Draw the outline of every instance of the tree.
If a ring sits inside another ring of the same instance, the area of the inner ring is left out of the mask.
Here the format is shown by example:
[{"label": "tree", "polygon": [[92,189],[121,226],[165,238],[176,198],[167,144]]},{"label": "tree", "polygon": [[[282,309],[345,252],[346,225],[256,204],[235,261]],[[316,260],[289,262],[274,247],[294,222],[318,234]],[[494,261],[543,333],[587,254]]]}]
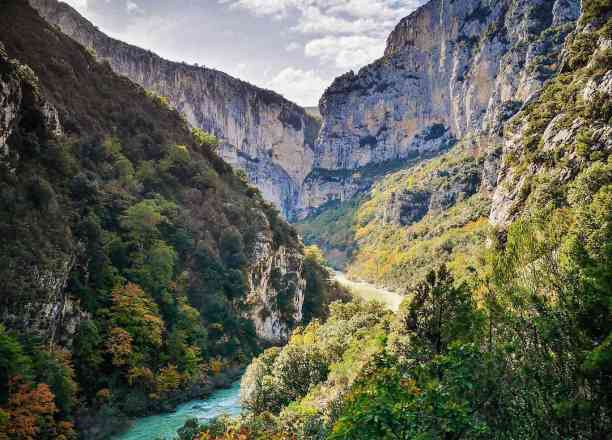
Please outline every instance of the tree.
[{"label": "tree", "polygon": [[123,341],[128,341],[122,333],[127,332],[132,340],[133,349],[137,352],[154,354],[161,347],[164,324],[159,314],[157,305],[137,284],[130,283],[126,285],[115,288],[112,293],[111,321],[118,329],[114,335]]},{"label": "tree", "polygon": [[223,260],[227,267],[234,269],[240,269],[246,262],[246,257],[244,253],[244,245],[242,235],[236,229],[226,229],[222,234],[219,243],[220,252]]},{"label": "tree", "polygon": [[31,360],[25,355],[21,346],[17,340],[6,332],[4,326],[0,324],[0,406],[7,401],[9,394],[9,379],[17,375],[28,376],[31,374]]},{"label": "tree", "polygon": [[471,294],[465,285],[455,286],[453,278],[444,265],[437,271],[431,271],[423,282],[419,283],[414,291],[407,295],[412,297],[410,302],[401,309],[396,326],[396,352],[408,359],[413,358],[424,360],[445,352],[452,340],[468,340],[477,330],[482,321],[482,317],[476,310]]},{"label": "tree", "polygon": [[116,327],[111,329],[109,337],[106,346],[107,351],[111,356],[113,365],[117,367],[130,366],[133,353],[132,344],[132,337],[128,332],[121,328]]},{"label": "tree", "polygon": [[37,373],[36,378],[37,382],[48,384],[54,396],[55,402],[60,416],[67,417],[71,414],[77,400],[77,396],[78,386],[75,379],[75,375],[70,352],[59,348],[55,347],[50,351],[42,350],[36,352],[33,356],[35,368]]},{"label": "tree", "polygon": [[33,385],[24,381],[19,377],[15,377],[11,379],[10,386],[11,391],[9,400],[5,410],[8,415],[8,422],[5,426],[5,435],[12,439],[21,440],[31,440],[38,439],[43,424],[52,422],[54,415],[57,411],[54,401],[54,396],[48,385],[44,384]]},{"label": "tree", "polygon": [[193,128],[192,133],[194,139],[199,146],[207,148],[215,152],[218,150],[219,145],[219,141],[214,135],[210,134],[199,128]]}]

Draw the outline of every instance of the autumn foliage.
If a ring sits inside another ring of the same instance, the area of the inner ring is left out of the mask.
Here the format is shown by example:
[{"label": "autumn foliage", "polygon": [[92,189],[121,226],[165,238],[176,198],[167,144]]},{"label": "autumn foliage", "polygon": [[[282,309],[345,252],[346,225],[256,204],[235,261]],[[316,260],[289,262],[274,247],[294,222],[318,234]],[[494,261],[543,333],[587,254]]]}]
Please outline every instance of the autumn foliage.
[{"label": "autumn foliage", "polygon": [[66,421],[56,421],[54,417],[58,410],[55,401],[55,397],[47,384],[39,384],[35,385],[17,376],[10,379],[10,397],[5,407],[1,411],[6,415],[4,422],[0,428],[0,439],[29,440],[48,438],[52,438],[60,440],[75,438],[73,427],[71,423]]}]

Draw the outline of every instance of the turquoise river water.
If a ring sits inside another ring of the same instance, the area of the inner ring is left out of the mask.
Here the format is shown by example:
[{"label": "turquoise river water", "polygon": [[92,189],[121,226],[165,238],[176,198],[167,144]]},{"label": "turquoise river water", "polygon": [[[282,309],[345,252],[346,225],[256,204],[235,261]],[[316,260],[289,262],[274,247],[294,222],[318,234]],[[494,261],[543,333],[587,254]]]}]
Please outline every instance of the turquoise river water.
[{"label": "turquoise river water", "polygon": [[194,400],[177,407],[176,411],[142,418],[137,420],[127,432],[117,437],[116,440],[154,440],[159,439],[170,440],[175,438],[178,429],[182,427],[187,420],[195,418],[203,422],[224,414],[234,416],[240,413],[240,404],[239,400],[240,382],[233,383],[231,388],[216,391],[204,400]]},{"label": "turquoise river water", "polygon": [[[217,391],[204,400],[194,400],[179,406],[175,412],[161,414],[138,419],[128,431],[114,440],[154,440],[158,439],[171,440],[175,438],[177,431],[189,419],[195,418],[202,422],[209,420],[223,414],[234,416],[240,413],[239,395],[240,391],[240,382],[236,382],[228,389]],[[341,284],[350,290],[356,295],[366,300],[376,299],[382,302],[394,311],[398,309],[403,297],[397,293],[378,288],[368,283],[349,280],[342,272],[334,272],[335,279]]]}]

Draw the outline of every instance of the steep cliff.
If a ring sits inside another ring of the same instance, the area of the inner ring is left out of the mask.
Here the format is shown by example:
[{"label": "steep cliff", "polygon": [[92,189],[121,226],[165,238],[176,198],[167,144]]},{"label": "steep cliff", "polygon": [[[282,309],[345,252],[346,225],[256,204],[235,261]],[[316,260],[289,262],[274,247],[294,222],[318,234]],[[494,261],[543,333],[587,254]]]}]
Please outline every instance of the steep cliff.
[{"label": "steep cliff", "polygon": [[[610,6],[605,12],[595,8],[596,2],[585,2],[586,9],[582,15],[587,16],[590,8],[599,12],[583,19],[578,28],[568,37],[563,52],[560,73],[529,101],[524,107],[505,127],[501,162],[490,218],[491,223],[501,229],[505,229],[518,218],[532,212],[548,209],[552,206],[566,206],[576,201],[576,195],[571,194],[572,185],[580,174],[592,174],[589,178],[593,179],[597,172],[593,171],[609,162],[612,144],[612,24],[608,19],[612,13]],[[604,181],[611,178],[605,174],[597,179]]]},{"label": "steep cliff", "polygon": [[320,123],[302,108],[271,91],[258,88],[216,70],[168,61],[148,51],[108,37],[68,5],[56,0],[30,0],[31,4],[51,23],[59,26],[62,31],[86,47],[92,49],[98,59],[108,61],[115,72],[125,76],[149,90],[167,98],[172,106],[182,113],[192,126],[201,128],[219,137],[222,142],[220,154],[227,162],[245,171],[250,182],[259,188],[266,200],[273,202],[287,218],[292,218],[302,183],[307,174],[311,171],[314,158],[314,144]]},{"label": "steep cliff", "polygon": [[[501,132],[502,123],[514,114],[559,68],[559,52],[566,35],[573,30],[579,13],[579,0],[432,0],[401,21],[389,37],[385,56],[357,73],[351,72],[335,80],[325,93],[320,102],[323,123],[316,145],[313,174],[307,178],[308,188],[302,193],[300,209],[305,213],[334,199],[346,200],[359,190],[360,170],[366,166],[439,153],[468,134],[488,137],[493,151]],[[495,180],[495,160],[491,161],[487,178]]]},{"label": "steep cliff", "polygon": [[[487,105],[475,110],[471,107],[476,101],[449,93],[447,105],[431,107],[439,114],[446,114],[444,125],[438,125],[438,133],[451,132],[460,142],[436,158],[406,164],[403,169],[377,178],[371,189],[362,192],[343,204],[328,204],[329,208],[297,225],[308,241],[319,243],[334,262],[348,270],[350,275],[397,288],[411,286],[438,263],[445,262],[457,276],[465,275],[465,269],[478,267],[477,256],[486,245],[488,230],[499,230],[501,238],[513,222],[524,216],[571,204],[570,191],[580,173],[595,173],[607,162],[611,148],[610,111],[611,74],[609,25],[605,24],[610,12],[603,2],[587,2],[583,8],[581,22],[576,21],[576,4],[568,2],[550,3],[549,29],[531,20],[523,21],[532,14],[524,2],[506,2],[502,22],[509,28],[502,33],[506,42],[526,29],[539,29],[539,35],[528,32],[504,55],[500,52],[497,56],[499,73],[478,82],[473,73],[482,55],[467,63],[470,73],[462,79],[473,87],[491,87]],[[346,127],[336,125],[333,142],[349,141],[336,150],[347,153],[334,158],[346,164],[330,163],[339,169],[326,171],[325,176],[348,175],[343,166],[356,166],[350,176],[359,176],[364,168],[357,165],[365,152],[350,146],[350,126],[342,118],[356,119],[357,115],[353,110],[361,104],[366,110],[378,84],[385,82],[390,71],[378,77],[370,75],[376,64],[351,77],[358,84],[367,77],[374,82],[361,92],[334,94],[332,86],[323,100],[323,110],[329,102],[351,99],[351,104],[338,107],[332,114],[350,111],[337,119]],[[386,59],[411,54],[431,36],[435,41],[439,16],[431,16],[443,2],[432,2],[401,23],[389,39]],[[343,197],[351,197],[351,189],[357,186],[354,178],[349,187],[337,179],[335,189]],[[471,21],[455,10],[457,18],[450,21],[465,28]],[[377,95],[381,105],[394,105],[396,99]],[[480,8],[477,24],[488,20],[488,10]],[[433,26],[411,33],[412,26],[423,25],[423,20]],[[484,35],[476,47],[485,47],[490,36]],[[372,151],[386,153],[388,148],[374,146]],[[320,140],[329,132],[325,121]],[[430,58],[439,52],[435,47],[428,52]],[[475,119],[466,116],[471,113],[480,115]],[[335,84],[345,84],[346,77]],[[588,14],[590,8],[600,12]],[[326,121],[337,121],[328,115]],[[323,187],[332,187],[328,180]],[[434,32],[426,37],[422,32]]]}]

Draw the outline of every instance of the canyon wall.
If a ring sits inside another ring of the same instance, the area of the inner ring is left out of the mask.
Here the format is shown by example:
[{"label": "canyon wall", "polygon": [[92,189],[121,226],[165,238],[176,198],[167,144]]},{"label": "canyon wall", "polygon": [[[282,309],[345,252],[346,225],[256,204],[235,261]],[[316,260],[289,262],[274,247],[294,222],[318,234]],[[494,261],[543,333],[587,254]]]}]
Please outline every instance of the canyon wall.
[{"label": "canyon wall", "polygon": [[256,87],[216,70],[166,60],[147,50],[110,38],[68,5],[56,0],[31,0],[30,2],[48,22],[58,26],[63,32],[94,52],[98,59],[109,63],[115,72],[168,99],[171,105],[184,115],[191,125],[212,133],[221,140],[220,154],[227,162],[245,171],[249,182],[259,188],[266,199],[274,203],[286,218],[292,218],[302,184],[314,161],[314,144],[319,128],[319,122],[302,108],[274,92]]},{"label": "canyon wall", "polygon": [[300,208],[303,215],[333,200],[346,200],[359,191],[364,171],[376,164],[392,163],[436,154],[449,148],[454,142],[467,136],[482,140],[492,148],[484,178],[490,190],[495,183],[498,154],[494,152],[499,145],[503,123],[518,111],[558,69],[560,51],[566,36],[573,30],[580,11],[580,0],[432,0],[401,21],[389,37],[385,54],[381,59],[363,68],[357,73],[350,72],[336,79],[321,98],[322,127],[316,145],[313,173],[307,179],[300,201]]}]

